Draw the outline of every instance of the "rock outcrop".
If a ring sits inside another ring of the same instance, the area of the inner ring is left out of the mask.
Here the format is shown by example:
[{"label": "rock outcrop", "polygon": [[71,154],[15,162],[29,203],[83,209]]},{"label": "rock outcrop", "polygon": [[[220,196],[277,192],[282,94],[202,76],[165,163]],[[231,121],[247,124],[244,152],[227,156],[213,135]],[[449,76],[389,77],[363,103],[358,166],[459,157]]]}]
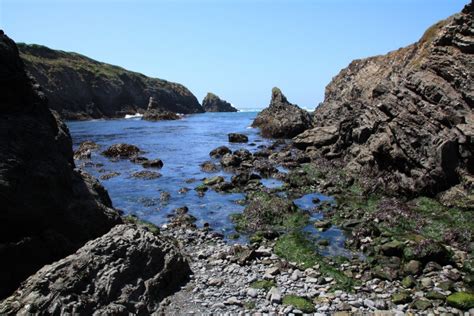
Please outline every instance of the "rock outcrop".
[{"label": "rock outcrop", "polygon": [[142,117],[143,120],[153,121],[170,120],[177,120],[181,118],[178,114],[168,111],[164,110],[160,108],[159,102],[152,97],[150,97],[148,105],[146,110]]},{"label": "rock outcrop", "polygon": [[105,189],[93,178],[75,168],[70,135],[66,125],[47,108],[47,100],[39,88],[27,74],[15,43],[0,30],[0,195],[2,202],[0,212],[0,298],[9,294],[19,286],[20,282],[43,266],[72,253],[89,240],[102,235],[115,225],[122,222],[119,216],[111,207],[111,201]]},{"label": "rock outcrop", "polygon": [[346,171],[360,179],[376,179],[366,183],[368,187],[377,188],[392,194],[410,196],[420,194],[433,195],[460,183],[469,189],[474,184],[474,87],[473,83],[474,69],[474,47],[473,8],[471,2],[462,12],[432,26],[417,43],[385,55],[354,61],[337,75],[326,88],[325,101],[315,110],[313,122],[315,126],[294,138],[295,145],[316,157],[342,160]]},{"label": "rock outcrop", "polygon": [[202,106],[205,112],[236,112],[239,111],[235,108],[228,102],[219,98],[218,96],[212,93],[208,93],[202,102]]},{"label": "rock outcrop", "polygon": [[261,133],[264,137],[281,138],[291,138],[299,134],[312,126],[311,116],[308,112],[289,102],[280,89],[276,87],[272,89],[272,96],[270,104],[267,108],[260,112],[252,124],[252,127],[258,127],[261,129]]},{"label": "rock outcrop", "polygon": [[51,315],[74,314],[84,315],[121,314],[150,314],[157,310],[162,299],[179,288],[183,281],[188,279],[190,271],[188,263],[175,246],[167,239],[144,228],[133,225],[118,225],[105,235],[89,242],[75,253],[50,265],[44,267],[31,277],[10,297],[0,303],[0,314],[19,315],[26,315],[38,313]]},{"label": "rock outcrop", "polygon": [[39,45],[33,45],[19,44],[21,55],[27,69],[43,88],[45,93],[49,100],[49,106],[60,114],[63,119],[87,119],[123,117],[127,114],[142,113],[146,110],[150,96],[159,101],[158,107],[162,110],[177,113],[199,113],[204,111],[195,96],[183,85],[145,76],[119,67],[99,62],[79,54],[55,50]]}]

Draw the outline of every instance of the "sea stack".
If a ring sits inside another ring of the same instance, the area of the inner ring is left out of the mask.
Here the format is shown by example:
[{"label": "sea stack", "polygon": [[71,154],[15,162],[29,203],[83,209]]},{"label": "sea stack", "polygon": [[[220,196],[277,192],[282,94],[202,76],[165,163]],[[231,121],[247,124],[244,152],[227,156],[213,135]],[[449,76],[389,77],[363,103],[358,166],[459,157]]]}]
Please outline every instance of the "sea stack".
[{"label": "sea stack", "polygon": [[279,138],[291,138],[299,134],[312,126],[312,122],[310,114],[306,111],[288,101],[279,88],[275,87],[272,90],[271,102],[267,108],[260,112],[252,124],[252,127],[258,127],[261,129],[261,133],[264,137]]},{"label": "sea stack", "polygon": [[202,105],[204,111],[209,112],[236,112],[239,111],[235,108],[228,102],[219,98],[218,96],[214,94],[209,92],[203,100]]},{"label": "sea stack", "polygon": [[178,114],[168,111],[163,110],[160,108],[158,100],[153,97],[150,97],[149,100],[147,108],[141,119],[151,121],[172,120],[177,120],[181,118]]}]

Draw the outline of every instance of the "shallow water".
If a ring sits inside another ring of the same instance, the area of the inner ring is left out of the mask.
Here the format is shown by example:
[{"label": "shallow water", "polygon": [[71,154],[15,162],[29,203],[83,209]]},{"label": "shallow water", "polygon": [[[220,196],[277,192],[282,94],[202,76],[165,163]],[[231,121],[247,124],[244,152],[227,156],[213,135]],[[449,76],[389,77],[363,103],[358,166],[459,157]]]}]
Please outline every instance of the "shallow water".
[{"label": "shallow water", "polygon": [[[216,147],[224,145],[233,150],[245,148],[253,152],[257,150],[258,145],[269,145],[271,141],[260,136],[257,129],[249,128],[257,112],[240,112],[236,113],[209,113],[190,115],[176,121],[149,122],[138,119],[104,120],[73,122],[68,123],[75,149],[84,140],[92,140],[101,146],[100,150],[92,155],[91,163],[77,162],[78,166],[84,167],[88,172],[97,177],[110,172],[120,172],[119,176],[101,181],[108,191],[115,207],[122,210],[126,214],[134,214],[157,225],[165,224],[175,208],[187,206],[191,215],[196,217],[198,227],[208,222],[213,229],[227,236],[235,231],[230,218],[230,214],[242,212],[244,207],[235,202],[244,198],[244,194],[230,194],[218,193],[210,190],[201,198],[194,189],[203,178],[222,174],[228,180],[232,174],[222,171],[210,174],[200,171],[200,164],[207,160],[213,160],[209,156],[209,152]],[[163,169],[146,169],[163,174],[160,178],[149,180],[130,177],[132,173],[143,170],[142,166],[126,160],[112,161],[100,155],[101,151],[115,143],[129,143],[137,146],[144,152],[143,156],[152,159],[160,158],[164,163]],[[330,240],[331,245],[323,250],[324,254],[340,253],[343,248],[344,236],[340,230],[334,227],[324,232],[319,232],[311,225],[304,229],[313,234]],[[331,201],[331,198],[320,194],[311,194],[294,201],[302,209],[309,209],[314,207],[312,200],[316,196],[322,201]],[[247,134],[250,141],[246,144],[228,143],[227,134],[232,132]],[[271,179],[262,179],[262,184],[270,188],[278,188],[283,184],[280,180]],[[168,192],[171,198],[166,202],[160,201],[160,192]],[[179,193],[180,188],[190,188],[187,193]],[[321,218],[322,214],[313,214],[313,219]],[[285,168],[280,168],[281,172],[286,172]],[[246,241],[243,236],[240,241]]]}]

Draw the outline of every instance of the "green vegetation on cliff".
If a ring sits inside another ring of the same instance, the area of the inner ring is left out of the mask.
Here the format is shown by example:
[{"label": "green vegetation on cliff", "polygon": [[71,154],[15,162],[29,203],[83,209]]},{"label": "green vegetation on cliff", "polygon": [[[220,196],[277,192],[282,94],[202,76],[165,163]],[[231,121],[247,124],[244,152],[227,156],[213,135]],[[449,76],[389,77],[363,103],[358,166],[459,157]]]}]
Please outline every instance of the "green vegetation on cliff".
[{"label": "green vegetation on cliff", "polygon": [[122,117],[127,114],[143,113],[147,108],[150,98],[156,100],[157,109],[178,113],[194,113],[203,112],[202,108],[194,95],[183,85],[156,78],[151,78],[139,73],[127,70],[120,67],[97,61],[77,53],[54,50],[44,46],[36,45],[19,44],[20,55],[29,71],[42,87],[49,100],[49,106],[60,113],[64,118],[73,119],[107,118]]}]

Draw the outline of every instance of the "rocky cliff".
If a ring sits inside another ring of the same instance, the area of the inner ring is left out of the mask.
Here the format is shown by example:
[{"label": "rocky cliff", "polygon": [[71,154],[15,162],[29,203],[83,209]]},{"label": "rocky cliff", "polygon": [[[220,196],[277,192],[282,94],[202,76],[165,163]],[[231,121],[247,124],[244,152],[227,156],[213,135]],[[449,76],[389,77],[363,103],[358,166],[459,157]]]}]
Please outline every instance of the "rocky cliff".
[{"label": "rocky cliff", "polygon": [[204,112],[196,98],[187,88],[179,84],[159,79],[147,77],[141,74],[129,71],[119,67],[99,62],[79,54],[50,49],[44,46],[19,44],[21,55],[27,69],[43,88],[46,95],[49,100],[49,106],[58,112],[64,119],[79,119],[123,117],[128,114],[142,113],[147,107],[149,99],[152,96],[162,110],[178,113],[196,113]]},{"label": "rocky cliff", "polygon": [[362,179],[374,179],[367,182],[366,186],[399,195],[435,194],[458,184],[470,189],[474,182],[474,87],[473,83],[474,69],[474,35],[472,2],[462,12],[432,26],[417,43],[385,55],[354,61],[337,75],[326,88],[325,100],[314,112],[314,128],[306,131],[295,138],[295,145],[316,157],[342,161],[345,171]]},{"label": "rocky cliff", "polygon": [[259,127],[263,136],[265,137],[282,138],[290,138],[295,136],[312,126],[311,118],[308,112],[289,102],[279,88],[274,87],[272,90],[271,102],[267,108],[260,112],[252,124],[253,127]]},{"label": "rocky cliff", "polygon": [[75,169],[70,136],[67,127],[47,108],[47,100],[39,88],[26,73],[15,43],[0,31],[0,84],[2,88],[0,95],[0,195],[2,202],[0,214],[0,258],[0,298],[10,293],[28,276],[44,265],[73,252],[89,240],[102,235],[121,220],[117,213],[111,208],[111,201],[105,189],[92,177]]},{"label": "rocky cliff", "polygon": [[202,102],[202,106],[205,112],[237,112],[238,110],[231,105],[231,104],[226,101],[221,99],[216,95],[212,93],[208,93]]}]

